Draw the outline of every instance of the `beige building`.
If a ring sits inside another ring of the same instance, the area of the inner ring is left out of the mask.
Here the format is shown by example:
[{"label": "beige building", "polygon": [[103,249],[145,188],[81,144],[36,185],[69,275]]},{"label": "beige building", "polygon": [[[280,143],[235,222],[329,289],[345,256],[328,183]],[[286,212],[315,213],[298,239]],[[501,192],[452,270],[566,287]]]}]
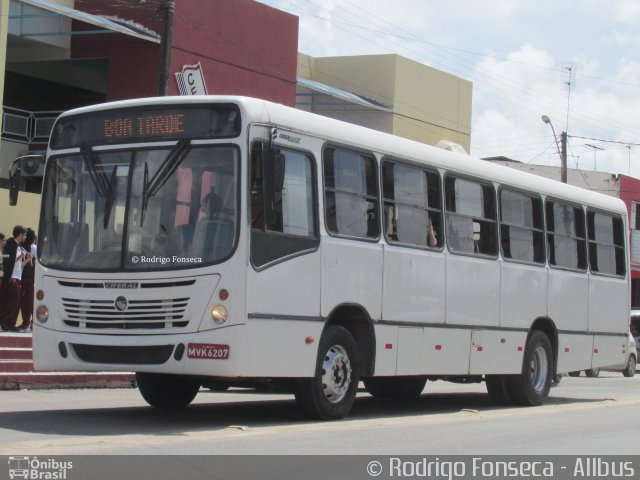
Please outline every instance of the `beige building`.
[{"label": "beige building", "polygon": [[458,143],[468,152],[470,147],[472,100],[472,82],[462,79],[395,54],[315,58],[299,53],[297,107],[320,114],[433,145],[442,140]]}]

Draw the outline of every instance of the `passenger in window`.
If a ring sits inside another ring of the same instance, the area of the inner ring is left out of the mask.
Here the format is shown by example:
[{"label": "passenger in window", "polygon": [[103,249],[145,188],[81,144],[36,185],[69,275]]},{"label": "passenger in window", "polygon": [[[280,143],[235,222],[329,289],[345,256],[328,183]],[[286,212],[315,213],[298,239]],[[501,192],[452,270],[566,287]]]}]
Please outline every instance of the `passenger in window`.
[{"label": "passenger in window", "polygon": [[437,247],[438,245],[437,235],[436,234],[431,217],[429,217],[429,224],[427,236],[427,242],[428,246],[433,247]]}]

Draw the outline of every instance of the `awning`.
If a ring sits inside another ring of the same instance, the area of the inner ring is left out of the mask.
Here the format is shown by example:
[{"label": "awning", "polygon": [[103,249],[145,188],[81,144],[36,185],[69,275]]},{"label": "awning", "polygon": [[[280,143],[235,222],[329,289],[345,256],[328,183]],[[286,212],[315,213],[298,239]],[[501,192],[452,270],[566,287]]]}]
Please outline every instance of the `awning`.
[{"label": "awning", "polygon": [[[101,16],[95,15],[70,8],[44,0],[18,0],[22,3],[89,24],[94,25],[106,30],[123,34],[156,43],[160,43],[160,37],[155,33],[141,26],[138,29],[135,25],[128,26]],[[63,32],[57,32],[49,34],[59,34]],[[72,32],[67,33],[72,35]]]},{"label": "awning", "polygon": [[342,100],[346,102],[376,110],[388,112],[392,112],[392,108],[372,98],[362,96],[315,81],[297,76],[297,84],[302,87],[307,88],[316,92],[331,96]]}]

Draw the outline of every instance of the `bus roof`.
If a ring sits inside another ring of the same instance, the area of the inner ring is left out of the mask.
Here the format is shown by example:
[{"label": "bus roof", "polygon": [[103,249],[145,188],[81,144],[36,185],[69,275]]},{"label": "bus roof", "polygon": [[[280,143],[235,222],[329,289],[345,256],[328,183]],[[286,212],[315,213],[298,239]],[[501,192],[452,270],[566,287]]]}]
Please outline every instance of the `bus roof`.
[{"label": "bus roof", "polygon": [[291,130],[328,140],[337,144],[343,144],[420,163],[428,164],[438,168],[498,183],[560,199],[617,212],[626,217],[627,211],[624,202],[617,198],[510,168],[458,153],[445,150],[411,140],[264,100],[239,96],[175,96],[171,97],[153,97],[112,102],[74,109],[62,114],[62,116],[87,114],[98,111],[164,104],[234,103],[239,105],[246,122],[267,123],[283,129]]}]

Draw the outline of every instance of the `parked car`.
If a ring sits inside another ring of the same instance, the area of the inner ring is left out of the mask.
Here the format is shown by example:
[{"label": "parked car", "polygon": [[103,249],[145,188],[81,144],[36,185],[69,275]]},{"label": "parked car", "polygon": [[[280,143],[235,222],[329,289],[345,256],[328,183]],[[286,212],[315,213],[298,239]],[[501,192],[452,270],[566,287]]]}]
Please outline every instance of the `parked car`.
[{"label": "parked car", "polygon": [[[639,353],[640,337],[635,337],[629,332],[627,346],[627,354],[625,362],[617,365],[607,366],[609,367],[596,368],[585,370],[585,376],[593,378],[598,377],[601,371],[606,371],[621,372],[626,377],[633,377],[635,374]],[[574,377],[578,377],[582,371],[575,371],[573,372],[569,372],[569,376]],[[640,315],[637,318],[639,328],[640,326]],[[638,331],[631,330],[636,333]]]}]

